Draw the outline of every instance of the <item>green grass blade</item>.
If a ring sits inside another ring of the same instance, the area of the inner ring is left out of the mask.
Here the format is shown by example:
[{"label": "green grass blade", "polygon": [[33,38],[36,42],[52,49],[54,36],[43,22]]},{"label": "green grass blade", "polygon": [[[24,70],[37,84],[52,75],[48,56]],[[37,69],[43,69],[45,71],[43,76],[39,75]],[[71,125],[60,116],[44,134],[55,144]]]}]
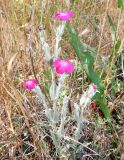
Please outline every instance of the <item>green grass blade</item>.
[{"label": "green grass blade", "polygon": [[117,31],[116,27],[113,22],[110,16],[108,15],[109,26],[110,28],[112,39],[113,43],[114,43],[116,36],[116,29]]},{"label": "green grass blade", "polygon": [[106,105],[106,101],[104,97],[104,84],[103,86],[102,81],[96,71],[94,71],[94,57],[92,56],[90,51],[86,51],[86,49],[82,43],[81,43],[79,38],[78,37],[77,33],[71,28],[69,24],[67,24],[67,30],[70,36],[70,39],[72,46],[74,49],[76,56],[81,60],[82,64],[83,67],[85,71],[90,82],[96,84],[100,93],[97,93],[95,97],[94,97],[98,103],[106,119],[111,119],[111,117],[108,107]]},{"label": "green grass blade", "polygon": [[123,0],[118,0],[118,8],[123,9]]}]

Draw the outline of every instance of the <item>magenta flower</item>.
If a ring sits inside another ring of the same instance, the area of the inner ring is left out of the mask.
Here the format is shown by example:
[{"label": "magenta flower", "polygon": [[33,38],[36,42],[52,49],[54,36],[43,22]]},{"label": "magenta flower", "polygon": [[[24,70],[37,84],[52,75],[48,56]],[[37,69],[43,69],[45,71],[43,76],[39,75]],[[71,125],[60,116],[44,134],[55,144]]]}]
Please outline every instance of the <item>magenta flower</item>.
[{"label": "magenta flower", "polygon": [[34,79],[28,79],[30,80],[25,80],[23,84],[25,88],[29,90],[33,90],[37,84],[37,81]]},{"label": "magenta flower", "polygon": [[95,92],[97,89],[97,85],[93,84],[92,85],[92,86]]},{"label": "magenta flower", "polygon": [[58,11],[54,16],[53,18],[56,20],[66,21],[70,20],[73,16],[73,12],[69,11],[65,12],[62,12]]},{"label": "magenta flower", "polygon": [[53,62],[53,66],[55,67],[56,71],[58,74],[62,74],[66,73],[69,74],[73,72],[74,70],[74,66],[69,60],[65,60],[57,59]]}]

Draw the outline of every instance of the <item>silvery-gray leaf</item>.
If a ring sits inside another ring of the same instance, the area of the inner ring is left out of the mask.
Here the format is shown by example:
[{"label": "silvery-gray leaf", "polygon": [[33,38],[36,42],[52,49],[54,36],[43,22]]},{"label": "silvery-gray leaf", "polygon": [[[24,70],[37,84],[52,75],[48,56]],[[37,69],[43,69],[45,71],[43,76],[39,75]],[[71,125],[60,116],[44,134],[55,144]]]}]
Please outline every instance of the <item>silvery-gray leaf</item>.
[{"label": "silvery-gray leaf", "polygon": [[80,139],[81,135],[80,135],[82,128],[82,122],[78,122],[77,124],[77,128],[75,132],[75,139],[78,140]]},{"label": "silvery-gray leaf", "polygon": [[42,48],[45,53],[45,59],[46,61],[50,61],[51,57],[50,52],[50,48],[48,44],[45,39],[45,31],[43,30],[38,34],[40,35],[40,39]]},{"label": "silvery-gray leaf", "polygon": [[59,52],[60,54],[60,49],[58,48],[59,46],[59,42],[61,41],[63,33],[64,33],[64,29],[66,24],[66,22],[62,22],[62,24],[55,30],[56,36],[56,41],[54,53],[54,57],[57,58],[58,58]]},{"label": "silvery-gray leaf", "polygon": [[80,119],[80,107],[76,102],[74,105],[73,118],[78,122]]},{"label": "silvery-gray leaf", "polygon": [[64,81],[66,77],[65,73],[64,75],[63,73],[60,77],[58,87],[57,87],[55,100],[57,100],[59,98],[61,91],[61,89],[63,85]]},{"label": "silvery-gray leaf", "polygon": [[56,149],[56,151],[60,156],[61,147],[61,143],[60,145],[61,138],[55,133],[51,132],[51,136]]},{"label": "silvery-gray leaf", "polygon": [[59,112],[57,110],[55,113],[54,111],[53,118],[54,123],[58,123],[59,121]]},{"label": "silvery-gray leaf", "polygon": [[64,29],[66,24],[66,22],[62,22],[62,23],[56,30],[56,37],[59,36],[57,37],[62,37],[63,33],[64,33]]},{"label": "silvery-gray leaf", "polygon": [[53,71],[53,69],[51,69],[52,82],[49,93],[50,93],[50,96],[52,100],[54,100],[56,96],[56,84],[55,77]]},{"label": "silvery-gray leaf", "polygon": [[51,121],[52,121],[53,110],[49,108],[45,110],[45,114],[47,118]]},{"label": "silvery-gray leaf", "polygon": [[49,45],[45,42],[44,41],[43,48],[43,49],[45,53],[45,59],[46,61],[50,61],[51,59],[50,50]]},{"label": "silvery-gray leaf", "polygon": [[[55,47],[54,56],[55,58],[59,58],[58,57],[61,51],[61,47],[58,48],[58,46]],[[58,45],[57,43],[56,45]]]},{"label": "silvery-gray leaf", "polygon": [[66,95],[63,100],[63,104],[62,108],[61,117],[62,118],[65,120],[66,118],[67,108],[69,99]]},{"label": "silvery-gray leaf", "polygon": [[67,109],[69,97],[65,96],[63,100],[63,104],[61,114],[61,121],[60,126],[58,132],[59,135],[63,135],[64,133],[64,122],[66,118]]},{"label": "silvery-gray leaf", "polygon": [[33,93],[34,91],[37,95],[41,103],[43,103],[43,106],[46,108],[48,108],[47,104],[47,100],[44,94],[38,85],[33,89]]},{"label": "silvery-gray leaf", "polygon": [[64,121],[62,120],[59,128],[57,133],[58,133],[59,136],[64,135]]},{"label": "silvery-gray leaf", "polygon": [[85,93],[81,96],[80,101],[80,106],[84,105],[86,101],[87,97],[86,93]]},{"label": "silvery-gray leaf", "polygon": [[52,83],[52,84],[49,91],[51,100],[54,100],[56,95],[56,88],[55,84]]},{"label": "silvery-gray leaf", "polygon": [[39,33],[40,39],[43,40],[44,40],[45,36],[45,31],[43,30],[40,32]]},{"label": "silvery-gray leaf", "polygon": [[59,55],[61,51],[61,47],[59,47],[58,50],[58,55]]}]

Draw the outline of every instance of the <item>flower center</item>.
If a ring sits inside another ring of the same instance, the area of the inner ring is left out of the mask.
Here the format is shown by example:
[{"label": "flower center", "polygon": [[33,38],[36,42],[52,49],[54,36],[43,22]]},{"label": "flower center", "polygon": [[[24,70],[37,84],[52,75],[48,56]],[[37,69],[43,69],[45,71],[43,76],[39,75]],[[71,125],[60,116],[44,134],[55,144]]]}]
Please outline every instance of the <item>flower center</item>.
[{"label": "flower center", "polygon": [[62,13],[59,15],[64,16],[68,15],[66,14],[68,13]]},{"label": "flower center", "polygon": [[61,65],[64,67],[65,67],[69,64],[65,61],[61,61]]}]

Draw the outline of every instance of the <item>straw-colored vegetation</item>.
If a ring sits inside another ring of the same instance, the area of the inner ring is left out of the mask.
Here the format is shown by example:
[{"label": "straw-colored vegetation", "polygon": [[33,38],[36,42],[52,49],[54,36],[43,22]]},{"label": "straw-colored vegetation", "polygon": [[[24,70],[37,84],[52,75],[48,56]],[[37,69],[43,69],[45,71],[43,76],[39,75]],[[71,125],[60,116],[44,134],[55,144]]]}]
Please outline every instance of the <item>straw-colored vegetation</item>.
[{"label": "straw-colored vegetation", "polygon": [[[41,160],[46,159],[50,160],[59,159],[56,155],[54,146],[49,136],[49,130],[44,127],[44,124],[47,123],[47,119],[42,112],[42,107],[35,94],[25,90],[23,86],[23,80],[31,78],[36,78],[47,96],[48,96],[49,83],[51,80],[49,73],[49,67],[44,60],[44,55],[39,38],[39,31],[44,28],[46,33],[47,41],[50,45],[52,51],[55,43],[55,37],[54,28],[59,25],[60,21],[54,22],[53,16],[56,11],[64,11],[69,10],[73,11],[74,15],[70,22],[70,26],[76,31],[81,42],[86,46],[97,53],[95,60],[94,68],[98,73],[105,87],[104,95],[107,101],[107,105],[112,117],[112,122],[106,122],[97,102],[93,102],[88,109],[87,118],[91,123],[83,127],[82,136],[79,142],[75,142],[83,145],[84,151],[78,159],[88,160],[92,159],[97,160],[124,160],[124,67],[124,15],[123,6],[121,6],[121,0],[39,0],[0,0],[0,160],[11,159],[22,160],[22,159],[26,160],[30,159],[35,160]],[[79,101],[79,97],[89,84],[89,82],[83,69],[80,68],[80,60],[78,60],[79,64],[79,70],[74,72],[68,80],[68,82],[72,92],[69,108],[73,109],[73,101]],[[69,34],[66,29],[61,44],[62,48],[61,57],[66,58],[77,59],[75,52],[70,42]],[[74,131],[76,124],[72,122],[65,125],[66,130],[68,130],[68,138],[65,137],[67,141],[73,141],[73,139],[69,139],[69,135]],[[65,159],[71,159],[71,150],[69,154]],[[72,111],[68,110],[68,115],[70,115]]]}]

